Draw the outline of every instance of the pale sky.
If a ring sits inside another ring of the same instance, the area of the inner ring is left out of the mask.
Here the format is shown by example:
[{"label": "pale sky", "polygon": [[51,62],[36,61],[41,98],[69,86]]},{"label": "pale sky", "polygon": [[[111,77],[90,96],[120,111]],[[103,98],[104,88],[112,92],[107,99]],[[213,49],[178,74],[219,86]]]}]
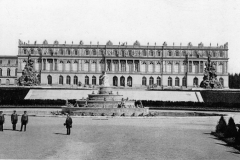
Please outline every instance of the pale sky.
[{"label": "pale sky", "polygon": [[115,45],[122,41],[132,45],[137,39],[143,45],[155,45],[153,44],[162,45],[165,40],[168,45],[181,45],[187,45],[190,41],[195,47],[202,41],[205,47],[211,45],[213,46],[222,45],[227,42],[229,43],[229,73],[240,73],[240,45],[240,0],[143,0],[0,0],[0,55],[17,55],[18,47],[18,38],[25,42],[35,43],[33,42],[42,43],[46,39],[49,43],[53,43],[55,39],[64,44],[64,42],[78,44],[81,39],[86,44],[97,44],[98,40],[100,44],[105,44],[110,39]]}]

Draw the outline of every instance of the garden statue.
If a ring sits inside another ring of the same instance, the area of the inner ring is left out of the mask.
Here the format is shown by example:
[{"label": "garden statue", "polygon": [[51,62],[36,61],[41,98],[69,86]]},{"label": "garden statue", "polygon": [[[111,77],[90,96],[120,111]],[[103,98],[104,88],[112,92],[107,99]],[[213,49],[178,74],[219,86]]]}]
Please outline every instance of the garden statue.
[{"label": "garden statue", "polygon": [[39,80],[36,74],[33,69],[33,62],[34,64],[33,60],[30,59],[30,55],[29,54],[27,62],[22,72],[22,76],[18,78],[18,81],[17,82],[19,86],[35,86],[39,85]]},{"label": "garden statue", "polygon": [[102,81],[102,86],[107,87],[111,86],[110,85],[109,82],[109,78],[105,71],[101,72],[103,73],[100,77],[100,78]]},{"label": "garden statue", "polygon": [[204,74],[203,80],[200,85],[200,87],[208,89],[221,89],[222,87],[221,83],[218,81],[216,73],[216,70],[213,64],[213,61],[212,63],[209,55],[208,57],[208,61],[205,65]]}]

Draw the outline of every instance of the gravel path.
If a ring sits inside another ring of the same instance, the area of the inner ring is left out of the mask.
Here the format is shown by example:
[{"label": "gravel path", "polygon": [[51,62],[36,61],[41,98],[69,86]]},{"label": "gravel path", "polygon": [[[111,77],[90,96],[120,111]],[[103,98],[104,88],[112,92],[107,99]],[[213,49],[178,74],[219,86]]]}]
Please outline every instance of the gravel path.
[{"label": "gravel path", "polygon": [[[30,117],[26,132],[11,131],[10,117],[6,115],[6,123],[4,126],[4,133],[0,132],[0,140],[1,144],[0,151],[0,159],[84,159],[111,160],[115,159],[119,160],[131,159],[144,160],[148,159],[152,160],[167,159],[225,159],[240,159],[240,153],[230,147],[225,146],[225,143],[214,138],[209,133],[215,129],[219,117],[187,117],[183,118],[165,117],[154,119],[105,118],[73,118],[73,128],[70,136],[66,135],[66,129],[63,125],[65,118],[55,117]],[[16,128],[19,129],[20,125],[19,123]]]}]

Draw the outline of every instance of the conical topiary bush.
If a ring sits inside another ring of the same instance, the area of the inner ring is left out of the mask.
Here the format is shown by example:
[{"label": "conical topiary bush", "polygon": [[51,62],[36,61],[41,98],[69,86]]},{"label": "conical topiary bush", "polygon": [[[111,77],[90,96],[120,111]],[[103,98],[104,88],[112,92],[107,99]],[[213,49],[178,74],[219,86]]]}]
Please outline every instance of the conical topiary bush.
[{"label": "conical topiary bush", "polygon": [[224,134],[224,136],[225,138],[236,137],[237,133],[237,129],[234,121],[232,117],[230,117],[226,130]]},{"label": "conical topiary bush", "polygon": [[219,133],[225,133],[226,131],[227,125],[225,120],[223,116],[220,117],[222,118],[220,118],[218,123],[216,127],[216,132]]}]

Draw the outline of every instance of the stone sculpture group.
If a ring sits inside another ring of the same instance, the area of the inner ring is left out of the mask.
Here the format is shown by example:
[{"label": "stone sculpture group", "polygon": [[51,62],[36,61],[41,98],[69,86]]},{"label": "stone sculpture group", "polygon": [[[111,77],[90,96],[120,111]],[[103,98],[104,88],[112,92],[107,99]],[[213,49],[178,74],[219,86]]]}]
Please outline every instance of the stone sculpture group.
[{"label": "stone sculpture group", "polygon": [[34,63],[30,58],[30,56],[29,56],[26,64],[22,72],[22,76],[18,78],[18,83],[17,81],[18,86],[35,86],[39,85],[39,80],[36,74],[33,69],[33,63]]},{"label": "stone sculpture group", "polygon": [[207,62],[205,67],[203,80],[200,85],[200,87],[208,89],[221,89],[222,87],[221,83],[218,81],[216,73],[216,70],[213,64],[213,61],[212,63],[209,55],[208,60],[208,62]]}]

